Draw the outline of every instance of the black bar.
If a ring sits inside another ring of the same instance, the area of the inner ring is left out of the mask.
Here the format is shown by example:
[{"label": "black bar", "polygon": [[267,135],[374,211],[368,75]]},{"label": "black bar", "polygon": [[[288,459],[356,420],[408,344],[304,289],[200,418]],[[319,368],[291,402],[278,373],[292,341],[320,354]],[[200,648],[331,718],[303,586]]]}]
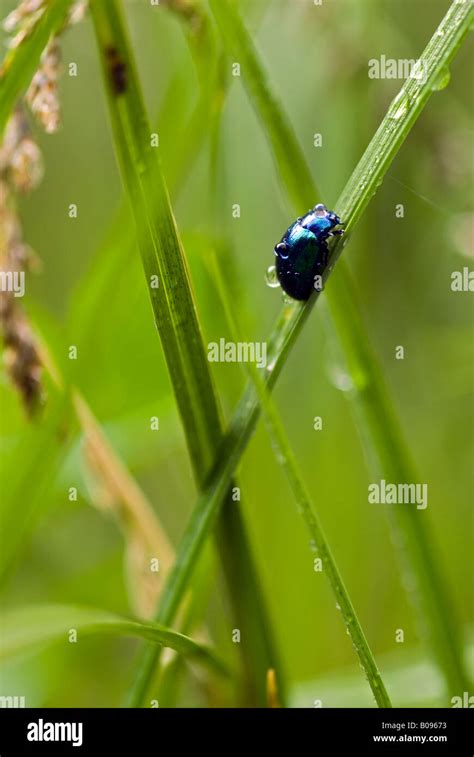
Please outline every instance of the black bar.
[{"label": "black bar", "polygon": [[255,750],[260,746],[266,754],[273,749],[317,755],[331,755],[345,750],[345,754],[402,754],[470,756],[474,754],[473,719],[470,709],[271,709],[265,710],[231,709],[22,709],[0,709],[0,757],[16,757],[20,755],[92,755],[106,749],[106,754],[157,755],[174,751],[179,755],[188,743],[194,754],[200,748],[212,753],[225,754],[238,748]]}]

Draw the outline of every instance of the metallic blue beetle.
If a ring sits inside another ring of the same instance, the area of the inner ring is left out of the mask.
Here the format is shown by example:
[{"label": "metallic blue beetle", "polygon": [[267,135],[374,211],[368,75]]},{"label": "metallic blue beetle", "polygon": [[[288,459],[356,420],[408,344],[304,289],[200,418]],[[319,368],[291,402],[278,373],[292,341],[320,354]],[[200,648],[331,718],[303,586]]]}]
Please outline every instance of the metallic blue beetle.
[{"label": "metallic blue beetle", "polygon": [[295,300],[307,300],[313,291],[318,288],[315,277],[322,275],[327,265],[329,252],[327,241],[329,237],[342,234],[343,230],[334,228],[341,225],[341,219],[322,204],[318,204],[304,216],[296,220],[287,230],[279,243],[275,246],[274,251],[277,258],[276,271],[278,279],[283,290]]}]

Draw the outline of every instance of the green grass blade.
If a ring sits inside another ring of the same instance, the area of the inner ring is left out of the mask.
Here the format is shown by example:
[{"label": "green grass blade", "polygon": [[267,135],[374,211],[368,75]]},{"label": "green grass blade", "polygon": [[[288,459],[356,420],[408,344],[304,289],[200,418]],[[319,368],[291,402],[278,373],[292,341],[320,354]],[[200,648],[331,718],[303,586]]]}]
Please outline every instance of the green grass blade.
[{"label": "green grass blade", "polygon": [[230,52],[235,55],[240,64],[244,83],[248,89],[250,101],[259,117],[265,125],[268,137],[272,147],[274,160],[284,186],[287,190],[291,201],[297,207],[315,205],[315,198],[319,195],[310,171],[298,144],[294,131],[286,118],[283,106],[275,95],[263,71],[252,40],[244,26],[236,9],[227,1],[214,0],[209,4]]},{"label": "green grass blade", "polygon": [[[395,482],[409,482],[418,480],[374,354],[368,341],[348,269],[342,261],[327,293],[327,298],[354,387],[350,397],[357,403],[359,426],[368,445],[374,471]],[[434,89],[437,81],[456,53],[472,22],[473,9],[470,3],[453,3],[421,57],[426,75],[423,80],[409,77],[392,104],[334,208],[344,221],[348,233],[361,216]],[[258,55],[234,5],[228,0],[210,0],[210,5],[227,45],[241,64],[250,99],[264,127],[285,187],[298,215],[319,198],[308,171],[301,175],[301,181],[295,184],[304,157],[295,138],[288,140],[288,132],[293,132],[281,107],[273,96]],[[406,543],[405,563],[417,585],[417,608],[422,627],[428,631],[428,637],[450,690],[464,690],[466,679],[456,628],[446,589],[422,514],[414,509],[399,510],[393,516],[404,535]],[[288,320],[296,326],[303,317],[303,310],[297,304]],[[335,249],[328,275],[342,249],[340,243]],[[315,298],[305,307],[308,311],[314,304]]]},{"label": "green grass blade", "polygon": [[[389,510],[390,522],[395,532],[395,541],[401,555],[401,562],[406,578],[406,585],[410,587],[409,599],[413,602],[421,635],[429,644],[445,680],[450,697],[456,692],[467,690],[468,680],[464,667],[460,635],[443,572],[440,558],[434,548],[431,534],[424,516],[426,512],[412,507],[395,506]],[[360,387],[354,392],[353,404],[359,427],[365,437],[373,475],[397,483],[421,481],[420,477],[406,448],[393,407],[381,376],[374,381],[374,358],[372,350],[366,341],[359,344],[354,344],[360,331],[356,329],[349,335],[348,319],[353,318],[351,329],[360,317],[360,312],[353,309],[348,297],[344,319],[340,319],[340,312],[332,308],[333,320],[337,327],[340,340],[344,347],[344,357],[350,375],[356,376]],[[349,279],[346,275],[339,283],[341,293]]]},{"label": "green grass blade", "polygon": [[[341,612],[344,623],[374,696],[375,700],[379,707],[392,707],[390,700],[373,655],[325,535],[316,510],[304,482],[284,428],[281,418],[264,381],[255,365],[250,362],[242,365],[256,389],[276,452],[276,458],[284,470],[293,493],[298,509],[302,516],[334,595],[337,607]],[[230,297],[214,251],[210,254],[210,265],[234,343],[246,341],[239,332],[229,305]]]},{"label": "green grass blade", "polygon": [[[80,332],[82,339],[90,338],[102,310],[104,299],[113,287],[115,282],[131,256],[135,255],[136,235],[133,217],[129,204],[124,201],[121,205],[107,232],[106,236],[96,253],[92,264],[86,274],[78,283],[73,300],[70,314],[71,322],[71,331]],[[208,97],[203,95],[199,100],[188,122],[183,128],[184,140],[184,147],[167,161],[167,183],[171,197],[175,202],[184,186],[187,173],[200,152],[200,147],[205,137],[209,106]],[[160,124],[172,118],[172,113],[164,106],[160,111],[154,131],[158,132]]]},{"label": "green grass blade", "polygon": [[[187,439],[193,461],[201,477],[213,462],[209,434],[213,433],[215,441],[220,435],[220,423],[190,286],[189,277],[181,244],[155,149],[150,144],[151,129],[148,124],[128,41],[125,36],[124,26],[116,2],[108,0],[104,3],[96,2],[91,5],[103,70],[105,74],[111,121],[118,160],[135,217],[139,246],[144,266],[156,323],[163,345],[175,393],[179,402],[181,415],[187,420],[186,427]],[[117,78],[123,75],[125,80],[123,92]]]},{"label": "green grass blade", "polygon": [[14,49],[7,53],[0,70],[0,138],[2,137],[7,121],[19,98],[28,87],[34,74],[38,67],[41,55],[49,40],[62,26],[72,0],[54,0],[54,2],[49,2],[44,12],[27,37]]},{"label": "green grass blade", "polygon": [[[96,1],[91,6],[102,66],[105,76],[107,94],[117,156],[135,217],[139,245],[155,317],[185,432],[197,485],[201,487],[214,461],[222,436],[221,420],[192,294],[184,255],[169,201],[168,193],[155,149],[150,143],[150,130],[132,55],[118,3],[114,0]],[[256,613],[260,621],[256,628],[265,654],[258,659],[247,656],[252,650],[242,645],[241,649],[246,667],[246,680],[253,684],[248,691],[248,703],[262,703],[265,695],[265,676],[267,668],[276,666],[275,654],[264,612],[262,599],[241,517],[233,504],[234,520],[238,517],[237,527],[231,532],[228,519],[224,516],[219,533],[218,546],[226,574],[233,581],[231,595],[238,611],[243,595],[236,583],[235,564],[248,574],[249,582],[244,590],[252,593],[253,605],[246,612],[249,619]],[[142,678],[132,693],[132,704],[142,703],[149,683],[148,679]],[[222,494],[232,504],[228,490]],[[245,627],[245,615],[237,620]],[[155,650],[150,650],[150,657],[156,656]],[[158,619],[163,622],[161,612]]]},{"label": "green grass blade", "polygon": [[[256,425],[260,412],[258,395],[250,385],[239,403],[226,436],[223,440],[220,453],[206,487],[197,502],[177,552],[177,559],[164,590],[162,598],[162,607],[174,612],[179,605],[202,548],[214,524],[222,498],[227,490],[232,477]],[[384,155],[372,150],[372,141],[354,172],[353,177],[363,177],[365,202],[351,192],[342,194],[343,203],[339,202],[336,207],[345,220],[350,218],[350,225],[354,226],[382,180],[381,165],[387,170],[396,153],[420,114],[431,92],[430,86],[423,99],[423,106],[415,101],[403,120],[396,121],[396,133],[392,133],[397,149],[385,143],[384,150],[390,153],[390,161],[385,160]],[[471,23],[472,11],[466,4],[453,4],[432,38],[424,54],[430,61],[428,82],[432,83],[454,56]],[[269,359],[267,385],[271,389],[283,367],[290,349],[316,301],[316,296],[307,304],[295,303],[284,306],[268,342]],[[455,660],[448,670],[443,662],[443,668],[453,682],[458,686],[464,681],[460,658],[455,641],[451,641],[448,650],[455,649]],[[446,628],[451,629],[450,617],[435,621],[444,638]],[[149,669],[140,669],[140,676],[151,675],[153,661],[149,659]],[[374,138],[378,142],[381,129],[390,117],[390,109]],[[421,555],[416,542],[410,538],[411,548]],[[359,180],[350,178],[349,187],[356,187]],[[402,87],[402,96],[411,84],[409,80]],[[334,258],[341,250],[341,245],[333,251]],[[427,608],[427,616],[433,621],[431,609]],[[341,265],[338,264],[339,280],[341,280]],[[332,267],[327,272],[326,277],[331,274]],[[344,197],[351,198],[351,205]]]},{"label": "green grass blade", "polygon": [[78,639],[85,635],[102,634],[138,637],[175,650],[182,655],[191,657],[222,673],[227,673],[227,668],[211,650],[186,636],[154,623],[139,621],[135,619],[120,616],[100,609],[77,606],[53,605],[35,605],[8,610],[0,615],[0,659],[7,659],[26,652],[35,647],[61,640],[68,644],[71,630],[77,631]]}]

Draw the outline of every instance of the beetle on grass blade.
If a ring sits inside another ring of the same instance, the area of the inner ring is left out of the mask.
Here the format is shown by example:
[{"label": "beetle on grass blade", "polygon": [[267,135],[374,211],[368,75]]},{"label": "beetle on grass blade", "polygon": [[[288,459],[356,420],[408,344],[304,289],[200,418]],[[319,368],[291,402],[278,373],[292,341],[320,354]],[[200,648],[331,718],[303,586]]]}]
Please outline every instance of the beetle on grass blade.
[{"label": "beetle on grass blade", "polygon": [[279,243],[275,246],[274,251],[277,258],[276,267],[276,274],[279,282],[284,292],[296,300],[307,300],[316,287],[315,278],[322,275],[327,265],[329,253],[327,242],[329,237],[343,234],[344,230],[335,228],[341,225],[341,219],[333,212],[328,210],[324,204],[318,204],[304,216],[297,219],[287,230]]}]

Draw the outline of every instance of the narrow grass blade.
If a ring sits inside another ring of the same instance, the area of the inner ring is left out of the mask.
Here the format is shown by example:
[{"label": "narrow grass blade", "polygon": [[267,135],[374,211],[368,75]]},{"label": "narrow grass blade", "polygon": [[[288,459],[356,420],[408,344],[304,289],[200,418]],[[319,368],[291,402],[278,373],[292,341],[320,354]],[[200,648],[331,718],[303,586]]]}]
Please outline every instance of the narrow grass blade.
[{"label": "narrow grass blade", "polygon": [[[78,333],[85,339],[94,332],[95,325],[103,307],[104,298],[114,285],[120,270],[126,266],[129,257],[135,254],[136,240],[136,232],[132,213],[128,202],[124,201],[121,205],[107,232],[106,237],[96,252],[92,266],[78,284],[73,301],[71,312],[71,331]],[[167,152],[166,172],[167,184],[172,201],[176,202],[204,142],[211,108],[211,92],[206,89],[201,95],[188,121],[182,129],[183,139],[179,150],[173,150],[170,158]],[[163,104],[154,127],[155,132],[160,133],[160,125],[173,120],[171,103],[175,95],[174,79],[165,95]]]},{"label": "narrow grass blade", "polygon": [[[138,239],[156,323],[163,345],[174,389],[185,424],[188,445],[200,479],[212,463],[210,435],[216,440],[221,436],[219,417],[190,286],[189,276],[181,244],[155,149],[150,143],[151,129],[148,124],[131,53],[118,5],[114,0],[105,2],[92,2],[91,7],[106,84],[111,119],[117,156],[135,217]],[[123,80],[118,81],[118,71]]]},{"label": "narrow grass blade", "polygon": [[62,26],[72,0],[54,0],[54,2],[49,2],[38,22],[34,25],[29,34],[15,49],[7,53],[0,69],[0,138],[2,137],[6,123],[18,99],[22,95],[29,85],[34,73],[38,67],[41,55],[49,40]]},{"label": "narrow grass blade", "polygon": [[[304,482],[279,414],[268,389],[255,364],[250,362],[242,364],[242,368],[247,372],[257,392],[276,452],[276,458],[284,470],[293,493],[298,509],[304,520],[315,549],[320,559],[336,601],[336,606],[341,612],[344,623],[374,696],[375,700],[379,707],[391,707],[391,703],[373,655],[325,535],[316,510]],[[220,297],[234,343],[244,342],[236,324],[229,305],[230,297],[214,251],[210,253],[210,266]]]},{"label": "narrow grass blade", "polygon": [[294,206],[302,206],[306,210],[308,205],[313,206],[318,195],[311,173],[301,151],[294,132],[286,117],[283,107],[274,93],[263,71],[251,38],[244,26],[235,7],[228,1],[212,0],[210,5],[229,52],[236,55],[241,67],[244,83],[248,89],[250,101],[264,124],[270,141],[277,170]]},{"label": "narrow grass blade", "polygon": [[[197,485],[201,488],[212,465],[222,437],[222,426],[191,289],[185,259],[156,152],[150,141],[151,133],[119,4],[113,0],[102,2],[96,0],[90,4],[105,81],[117,156],[135,217],[138,239],[156,323],[162,343],[185,432]],[[253,595],[252,609],[245,612],[250,619],[256,612],[261,621],[257,628],[265,655],[258,660],[245,657],[247,679],[253,683],[248,692],[248,703],[256,703],[265,698],[265,674],[268,666],[276,667],[275,654],[263,610],[263,604],[243,524],[231,532],[225,516],[219,531],[218,546],[227,577],[232,579],[231,600],[236,600],[237,611],[243,594],[239,589],[232,566],[237,565],[246,570],[250,581],[244,589]],[[146,677],[140,680],[132,695],[132,704],[141,703],[150,680]],[[222,495],[231,502],[229,490]],[[238,622],[245,627],[245,614]],[[242,516],[234,509],[234,519]],[[157,656],[153,649],[149,655]]]},{"label": "narrow grass blade", "polygon": [[73,629],[79,637],[94,634],[103,634],[143,638],[161,646],[173,649],[182,655],[193,658],[221,673],[227,673],[227,668],[211,650],[186,636],[154,623],[144,622],[99,609],[76,606],[52,605],[35,605],[6,611],[0,615],[0,659],[7,659],[28,651],[37,646],[61,640],[65,643],[69,643],[69,634]]}]

